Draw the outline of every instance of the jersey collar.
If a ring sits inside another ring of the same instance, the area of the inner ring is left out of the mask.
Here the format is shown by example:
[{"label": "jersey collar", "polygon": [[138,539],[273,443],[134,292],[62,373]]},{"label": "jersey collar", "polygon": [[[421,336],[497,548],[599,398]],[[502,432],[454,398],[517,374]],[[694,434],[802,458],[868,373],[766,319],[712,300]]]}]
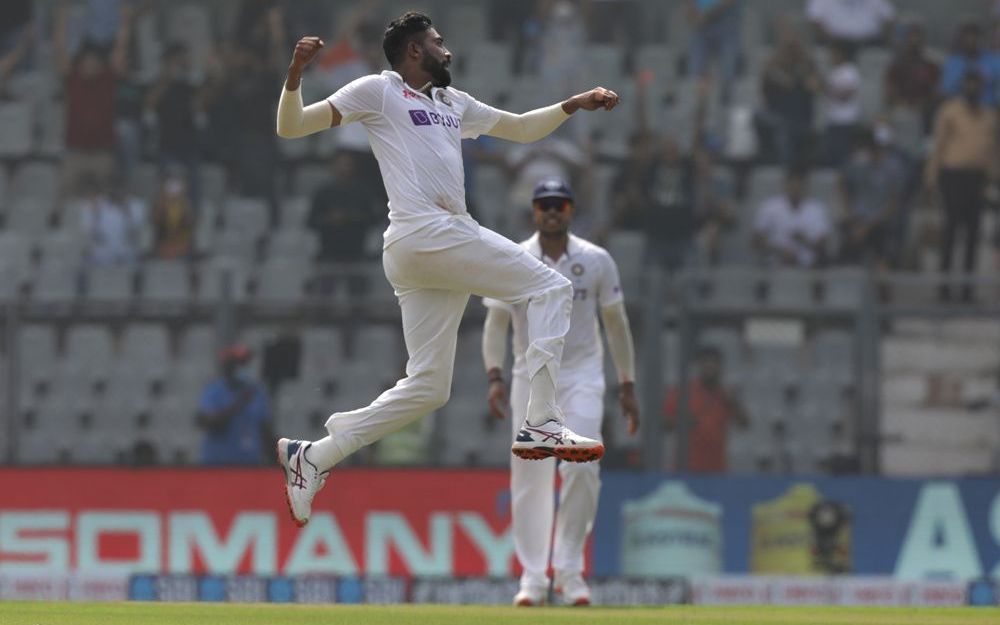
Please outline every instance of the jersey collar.
[{"label": "jersey collar", "polygon": [[[578,254],[580,250],[580,239],[571,233],[569,233],[569,238],[566,251],[560,259],[555,259],[554,263],[558,264],[564,260],[569,260]],[[540,238],[537,231],[529,240],[528,245],[531,254],[544,262],[544,257],[540,242]]]},{"label": "jersey collar", "polygon": [[431,87],[430,96],[428,96],[418,88],[407,84],[400,74],[393,70],[383,70],[381,74],[396,82],[421,97],[429,99],[435,102],[441,100],[438,96],[438,92],[445,90],[437,87]]}]

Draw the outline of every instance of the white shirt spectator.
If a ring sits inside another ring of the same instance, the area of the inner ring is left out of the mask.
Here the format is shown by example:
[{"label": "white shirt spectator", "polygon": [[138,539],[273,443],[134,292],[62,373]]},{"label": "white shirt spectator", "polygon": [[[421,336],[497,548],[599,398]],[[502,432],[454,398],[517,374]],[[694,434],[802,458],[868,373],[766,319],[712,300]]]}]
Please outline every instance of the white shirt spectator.
[{"label": "white shirt spectator", "polygon": [[828,236],[831,231],[831,224],[825,207],[820,201],[809,198],[804,199],[797,208],[793,208],[786,195],[782,194],[763,201],[755,219],[755,232],[764,238],[769,248],[790,251],[794,254],[797,266],[812,267],[818,259],[812,245]]},{"label": "white shirt spectator", "polygon": [[138,260],[142,233],[146,218],[146,210],[142,202],[134,199],[125,199],[115,202],[105,196],[100,196],[81,205],[81,227],[87,237],[87,262],[97,265],[132,264]]},{"label": "white shirt spectator", "polygon": [[860,121],[862,112],[860,91],[862,78],[857,66],[853,63],[847,62],[834,67],[829,73],[826,80],[827,95],[828,99],[826,109],[827,120],[829,124],[847,125],[854,124]]},{"label": "white shirt spectator", "polygon": [[826,34],[834,38],[860,42],[879,38],[885,27],[895,16],[895,9],[888,0],[810,0],[806,10],[807,16],[811,22],[818,24]]}]

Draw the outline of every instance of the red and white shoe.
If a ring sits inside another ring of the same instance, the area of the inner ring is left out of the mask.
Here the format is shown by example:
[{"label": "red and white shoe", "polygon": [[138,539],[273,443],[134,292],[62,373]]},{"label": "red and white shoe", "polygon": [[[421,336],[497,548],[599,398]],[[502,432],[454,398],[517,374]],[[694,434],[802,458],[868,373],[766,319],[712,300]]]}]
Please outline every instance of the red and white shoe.
[{"label": "red and white shoe", "polygon": [[561,594],[565,605],[578,606],[591,606],[591,595],[589,587],[579,572],[573,573],[562,573],[557,570],[555,578],[555,583],[557,591]]},{"label": "red and white shoe", "polygon": [[513,604],[516,607],[536,607],[544,605],[546,592],[545,589],[521,587],[514,597]]},{"label": "red and white shoe", "polygon": [[307,524],[311,515],[311,504],[316,494],[324,485],[330,471],[320,471],[318,467],[309,460],[307,453],[312,444],[311,442],[282,438],[278,440],[276,448],[278,460],[284,471],[285,477],[285,496],[291,518],[300,528]]},{"label": "red and white shoe", "polygon": [[556,457],[567,462],[589,462],[599,460],[604,455],[604,445],[599,441],[576,434],[556,419],[551,419],[540,425],[536,426],[525,423],[518,432],[511,450],[514,455],[526,460],[538,460],[550,457]]}]

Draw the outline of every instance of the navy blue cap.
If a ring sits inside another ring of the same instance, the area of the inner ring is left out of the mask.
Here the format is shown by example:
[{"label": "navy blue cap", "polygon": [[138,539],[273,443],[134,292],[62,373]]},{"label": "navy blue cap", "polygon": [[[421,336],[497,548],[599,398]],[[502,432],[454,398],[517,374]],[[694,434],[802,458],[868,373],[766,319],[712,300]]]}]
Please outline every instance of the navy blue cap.
[{"label": "navy blue cap", "polygon": [[573,201],[572,191],[567,183],[558,179],[548,179],[540,182],[535,186],[532,198],[533,201],[545,198],[562,198]]}]

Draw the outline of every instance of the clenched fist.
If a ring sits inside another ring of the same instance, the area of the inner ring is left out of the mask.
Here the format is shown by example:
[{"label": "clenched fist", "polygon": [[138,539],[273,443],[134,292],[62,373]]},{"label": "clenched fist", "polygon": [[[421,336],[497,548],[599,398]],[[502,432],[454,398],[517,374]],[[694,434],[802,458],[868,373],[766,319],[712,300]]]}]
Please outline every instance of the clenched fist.
[{"label": "clenched fist", "polygon": [[589,91],[574,96],[563,103],[562,108],[567,114],[571,114],[578,110],[594,111],[601,108],[610,111],[619,103],[619,96],[613,91],[601,87],[597,87]]},{"label": "clenched fist", "polygon": [[294,51],[292,62],[292,66],[301,70],[314,60],[325,44],[323,40],[315,36],[307,36],[300,39],[296,44]]}]

